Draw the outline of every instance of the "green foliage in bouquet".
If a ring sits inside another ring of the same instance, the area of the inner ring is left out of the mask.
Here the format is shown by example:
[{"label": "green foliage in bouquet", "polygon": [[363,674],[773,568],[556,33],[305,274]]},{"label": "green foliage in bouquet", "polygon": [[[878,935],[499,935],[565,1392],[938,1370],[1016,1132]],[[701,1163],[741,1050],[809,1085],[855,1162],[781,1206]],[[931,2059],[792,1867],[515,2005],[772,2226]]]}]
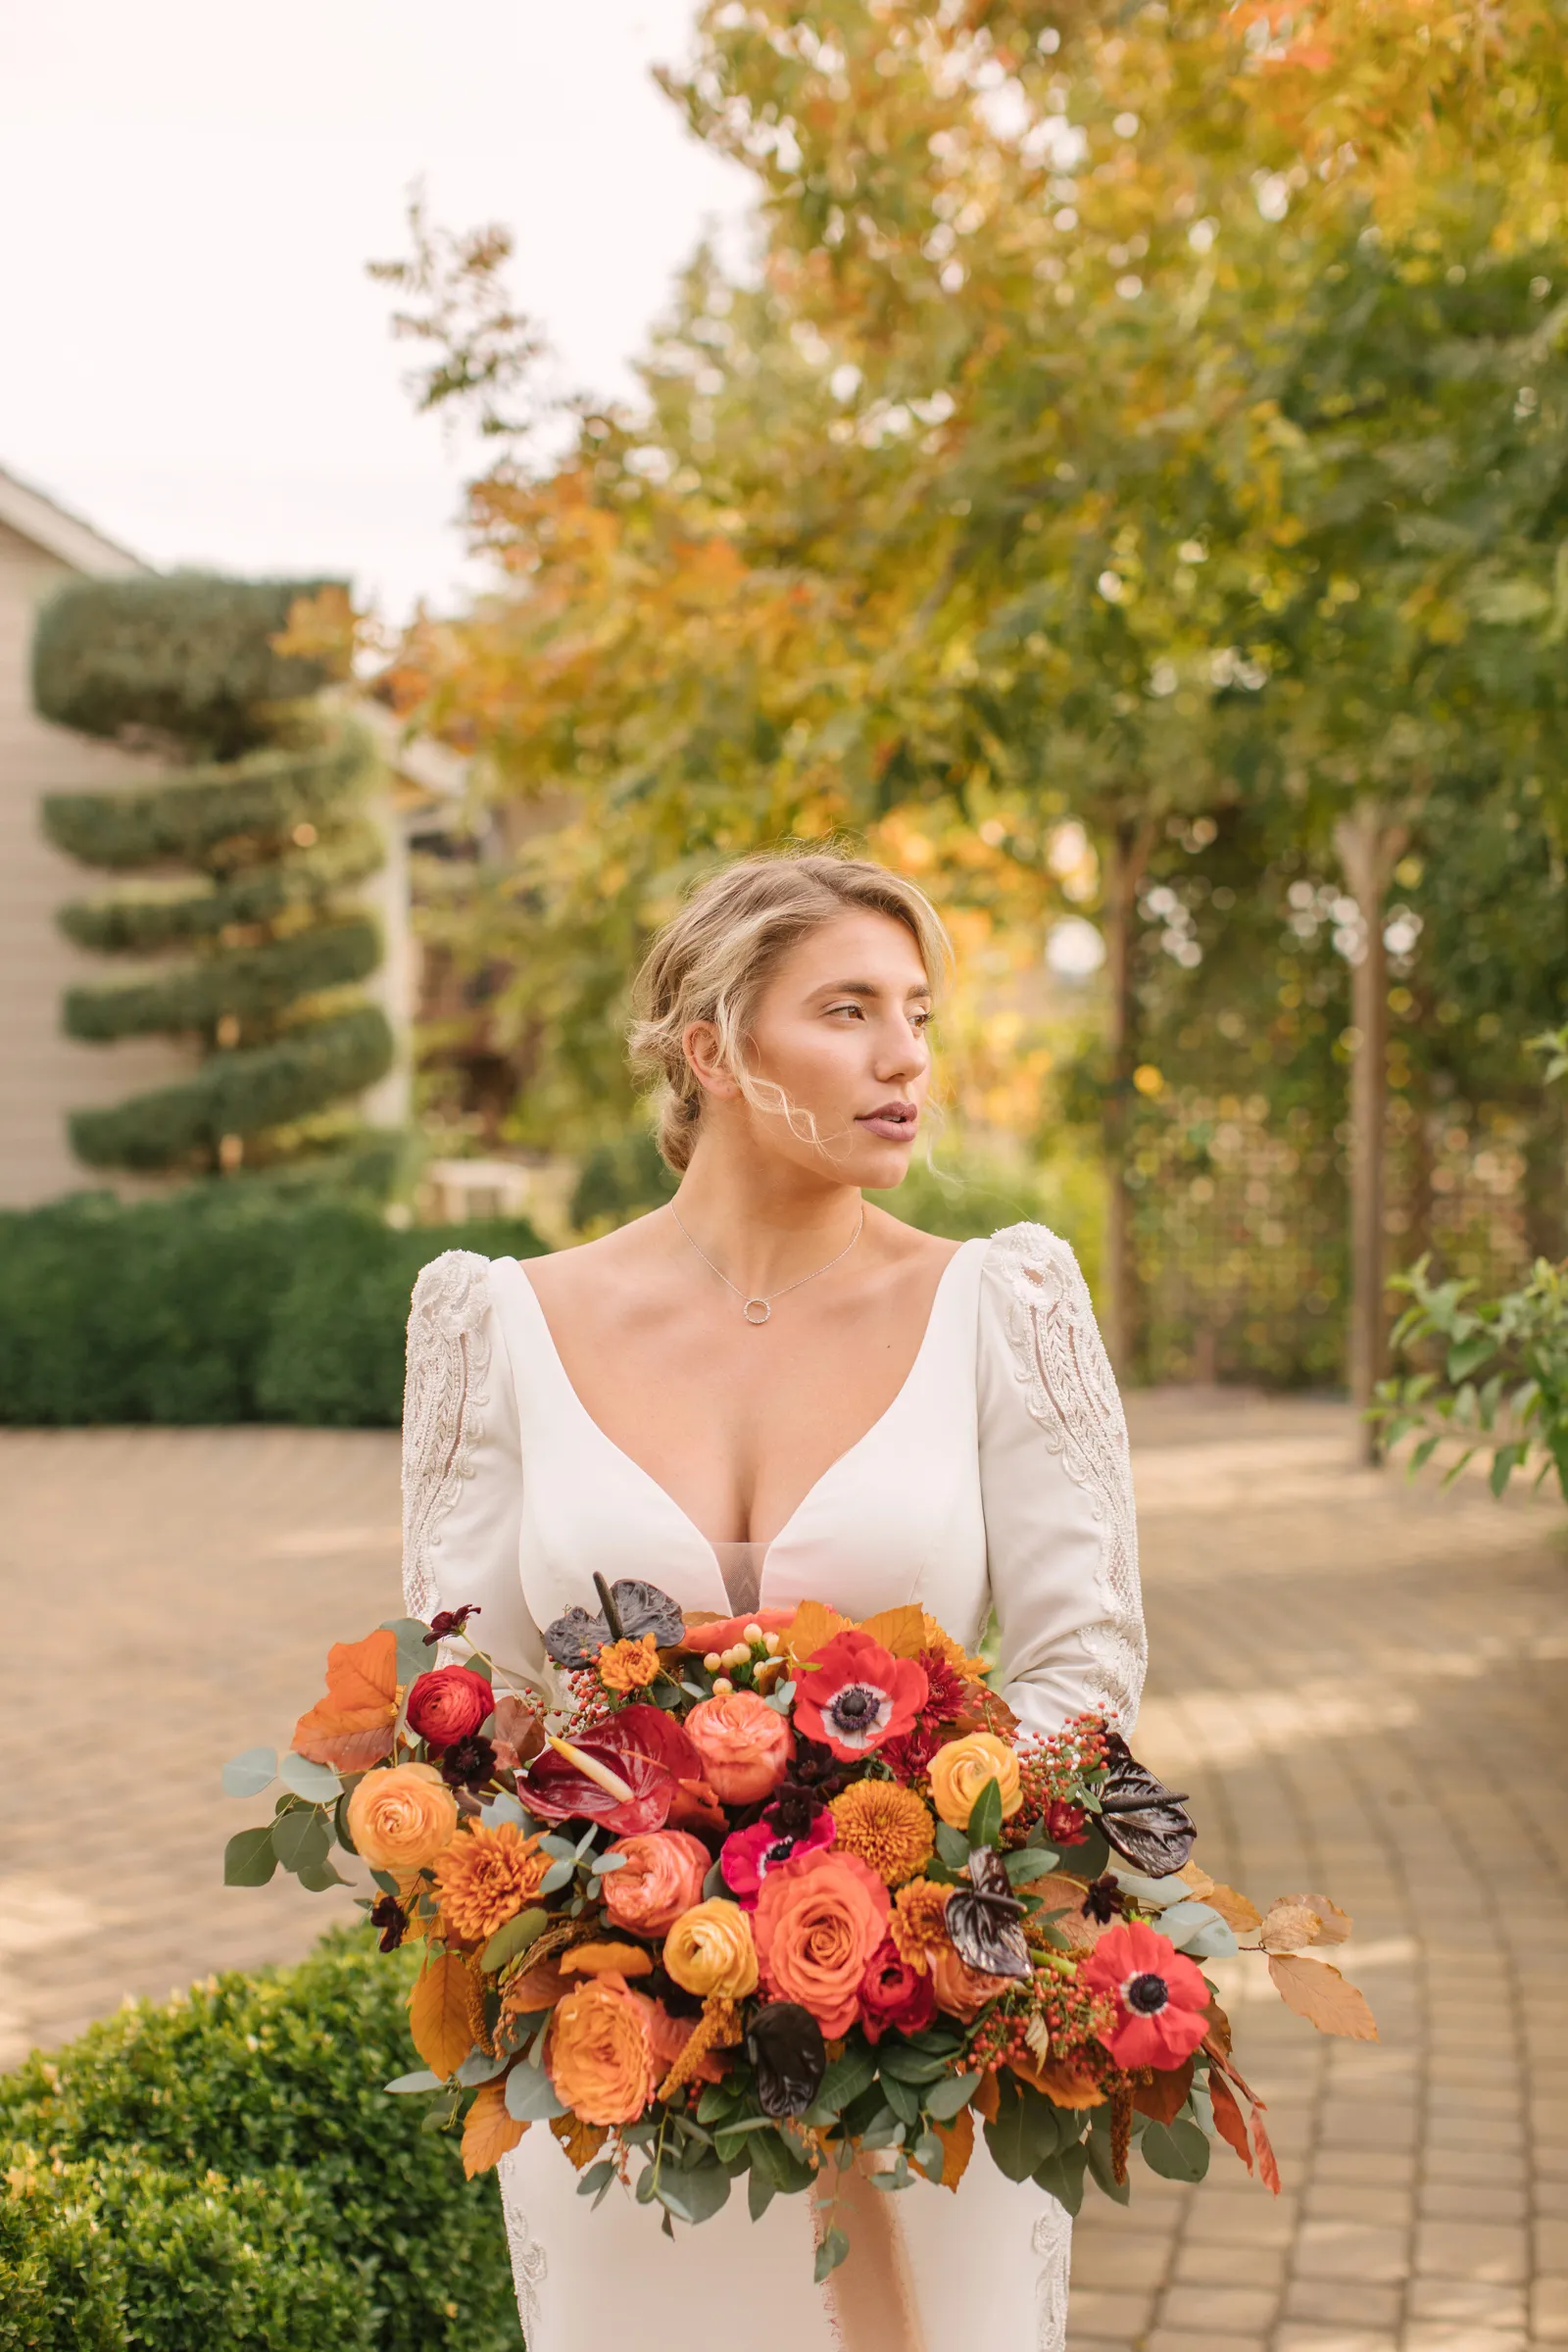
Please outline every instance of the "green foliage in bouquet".
[{"label": "green foliage in bouquet", "polygon": [[180,573],[172,579],[74,582],[43,611],[35,640],[34,690],[43,714],[87,733],[160,751],[185,771],[137,789],[55,794],[43,804],[46,833],[70,857],[129,878],[114,892],[64,908],[60,920],[70,938],[107,956],[184,954],[121,985],[74,987],[63,1007],[67,1034],[91,1043],[161,1034],[194,1047],[200,1063],[192,1078],[71,1119],[72,1147],[88,1165],[149,1172],[267,1164],[342,1140],[346,1104],[390,1069],[395,1045],[385,1016],[356,994],[382,959],[377,928],[341,896],[382,862],[379,834],[362,807],[378,771],[365,731],[311,707],[329,666],[291,648],[288,629],[297,601],[316,594],[347,609],[342,590],[320,582],[249,582]]},{"label": "green foliage in bouquet", "polygon": [[[408,1298],[421,1265],[454,1245],[497,1255],[537,1255],[544,1244],[524,1222],[393,1231],[370,1188],[386,1170],[363,1166],[364,1191],[306,1188],[303,1173],[196,1187],[163,1200],[126,1205],[104,1195],[81,1196],[30,1211],[0,1212],[0,1424],[50,1425],[143,1422],[208,1424],[262,1420],[343,1426],[395,1426],[400,1418]],[[354,1177],[355,1166],[327,1164],[331,1176]]]},{"label": "green foliage in bouquet", "polygon": [[420,2133],[415,2113],[380,2096],[365,2070],[400,2062],[408,1970],[378,1961],[359,1936],[339,1933],[295,1969],[211,1980],[183,2000],[122,2012],[49,2058],[37,2055],[0,2083],[0,2166],[10,2189],[0,2200],[0,2352],[520,2352],[494,2184],[466,2181],[455,2157]]}]

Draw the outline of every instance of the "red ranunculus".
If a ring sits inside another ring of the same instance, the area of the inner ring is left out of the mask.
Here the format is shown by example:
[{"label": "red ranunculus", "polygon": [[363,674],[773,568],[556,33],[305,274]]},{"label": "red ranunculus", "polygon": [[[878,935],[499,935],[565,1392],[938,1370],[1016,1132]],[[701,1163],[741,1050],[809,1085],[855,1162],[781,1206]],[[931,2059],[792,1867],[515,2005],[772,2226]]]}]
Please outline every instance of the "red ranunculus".
[{"label": "red ranunculus", "polygon": [[918,1974],[901,1958],[892,1939],[885,1939],[872,1957],[859,1987],[859,2017],[866,2035],[875,2044],[886,2030],[906,2034],[920,2032],[933,2021],[936,2009],[936,1989],[930,1974]]},{"label": "red ranunculus", "polygon": [[466,1667],[452,1665],[420,1674],[408,1694],[407,1713],[409,1728],[432,1746],[445,1747],[472,1737],[494,1709],[493,1687],[482,1675]]},{"label": "red ranunculus", "polygon": [[825,1742],[841,1760],[858,1761],[888,1740],[907,1736],[928,1696],[928,1677],[916,1661],[896,1658],[868,1635],[853,1628],[836,1635],[815,1653],[808,1670],[798,1682],[795,1702],[795,1725],[806,1737]]},{"label": "red ranunculus", "polygon": [[1049,1839],[1059,1848],[1081,1843],[1084,1839],[1089,1826],[1089,1815],[1083,1807],[1065,1800],[1054,1800],[1048,1806],[1045,1816],[1045,1826]]},{"label": "red ranunculus", "polygon": [[1115,1928],[1103,1935],[1080,1966],[1080,1981],[1114,1999],[1117,2017],[1110,2032],[1102,2037],[1115,2064],[1128,2070],[1148,2066],[1164,2072],[1176,2068],[1198,2048],[1206,2032],[1209,1992],[1196,1963],[1177,1952],[1169,1938],[1137,1922]]}]

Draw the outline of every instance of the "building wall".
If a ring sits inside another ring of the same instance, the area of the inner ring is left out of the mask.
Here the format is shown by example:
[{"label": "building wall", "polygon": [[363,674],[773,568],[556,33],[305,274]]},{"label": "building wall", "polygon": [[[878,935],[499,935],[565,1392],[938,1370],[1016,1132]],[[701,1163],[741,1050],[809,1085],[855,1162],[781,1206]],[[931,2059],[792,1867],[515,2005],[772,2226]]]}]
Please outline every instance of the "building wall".
[{"label": "building wall", "polygon": [[128,1041],[96,1048],[65,1038],[59,1021],[62,991],[79,980],[104,980],[120,962],[79,953],[58,931],[53,916],[62,902],[102,888],[109,878],[61,856],[44,841],[39,822],[39,800],[45,792],[138,782],[157,773],[156,765],[48,725],[30,709],[29,664],[34,611],[43,597],[72,574],[65,565],[0,523],[0,1206],[25,1205],[107,1181],[73,1158],[65,1119],[71,1109],[115,1102],[139,1090],[177,1079],[190,1067],[189,1057],[162,1040]]}]

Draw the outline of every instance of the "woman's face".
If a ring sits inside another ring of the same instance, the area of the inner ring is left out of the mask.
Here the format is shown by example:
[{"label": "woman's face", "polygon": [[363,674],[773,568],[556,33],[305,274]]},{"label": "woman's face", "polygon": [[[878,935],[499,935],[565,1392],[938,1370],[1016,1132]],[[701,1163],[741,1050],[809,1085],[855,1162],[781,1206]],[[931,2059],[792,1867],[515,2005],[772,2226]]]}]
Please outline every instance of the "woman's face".
[{"label": "woman's face", "polygon": [[[854,911],[832,918],[805,938],[779,964],[760,1000],[748,1049],[748,1065],[762,1094],[762,1105],[744,1101],[732,1082],[715,1086],[747,1120],[756,1141],[804,1167],[846,1184],[879,1190],[898,1185],[906,1171],[929,1089],[931,990],[915,942],[904,923],[882,913]],[[774,1105],[774,1087],[785,1100]]]}]

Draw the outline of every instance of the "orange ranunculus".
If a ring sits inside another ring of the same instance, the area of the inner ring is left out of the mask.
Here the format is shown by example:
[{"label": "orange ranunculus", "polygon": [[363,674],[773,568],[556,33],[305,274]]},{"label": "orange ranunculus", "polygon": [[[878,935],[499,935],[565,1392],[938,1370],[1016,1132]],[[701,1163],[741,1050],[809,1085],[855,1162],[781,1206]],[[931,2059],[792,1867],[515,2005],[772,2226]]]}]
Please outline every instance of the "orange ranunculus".
[{"label": "orange ranunculus", "polygon": [[701,1756],[706,1780],[723,1804],[746,1805],[760,1802],[777,1788],[795,1751],[794,1734],[784,1716],[754,1692],[740,1690],[700,1702],[686,1719],[684,1729]]},{"label": "orange ranunculus", "polygon": [[664,1940],[663,1961],[667,1973],[684,1990],[705,1997],[715,1995],[738,2001],[756,1989],[759,1975],[758,1958],[748,1916],[736,1902],[714,1897],[685,1912],[672,1926]]},{"label": "orange ranunculus", "polygon": [[468,1943],[481,1943],[534,1901],[553,1859],[541,1849],[537,1836],[526,1836],[515,1823],[505,1822],[492,1829],[475,1822],[445,1850],[436,1868],[444,1929]]},{"label": "orange ranunculus", "polygon": [[387,1770],[370,1770],[357,1785],[347,1804],[348,1829],[356,1850],[370,1869],[407,1877],[431,1864],[449,1846],[459,1828],[456,1798],[433,1766],[414,1762]]},{"label": "orange ranunculus", "polygon": [[939,2009],[967,2022],[972,2021],[986,2004],[1007,1988],[1009,1981],[975,1970],[964,1961],[951,1941],[944,1939],[928,1953],[930,1971]]},{"label": "orange ranunculus", "polygon": [[764,1974],[773,1994],[808,2008],[830,2038],[846,2034],[858,2015],[860,1981],[887,1932],[891,1908],[887,1886],[859,1857],[827,1846],[768,1870],[751,1923]]},{"label": "orange ranunculus", "polygon": [[650,2102],[658,2076],[651,2001],[629,1989],[623,1977],[601,1976],[562,1999],[554,2008],[546,2047],[546,2065],[557,2095],[583,2122],[611,2126],[636,2121]]},{"label": "orange ranunculus", "polygon": [[690,1625],[679,1645],[681,1650],[701,1656],[716,1650],[721,1652],[746,1639],[749,1629],[755,1625],[763,1636],[771,1632],[782,1633],[793,1624],[797,1612],[794,1606],[761,1608],[730,1619],[710,1619]]},{"label": "orange ranunculus", "polygon": [[639,1935],[662,1937],[680,1915],[701,1901],[703,1884],[710,1864],[710,1852],[698,1838],[687,1833],[667,1830],[634,1834],[612,1842],[606,1854],[625,1856],[624,1865],[603,1876],[604,1905],[613,1925]]},{"label": "orange ranunculus", "polygon": [[1005,1740],[991,1733],[975,1732],[951,1740],[936,1751],[927,1768],[934,1804],[943,1821],[959,1830],[966,1830],[973,1807],[988,1780],[996,1779],[1001,1788],[1003,1819],[1012,1818],[1023,1803],[1018,1756]]}]

